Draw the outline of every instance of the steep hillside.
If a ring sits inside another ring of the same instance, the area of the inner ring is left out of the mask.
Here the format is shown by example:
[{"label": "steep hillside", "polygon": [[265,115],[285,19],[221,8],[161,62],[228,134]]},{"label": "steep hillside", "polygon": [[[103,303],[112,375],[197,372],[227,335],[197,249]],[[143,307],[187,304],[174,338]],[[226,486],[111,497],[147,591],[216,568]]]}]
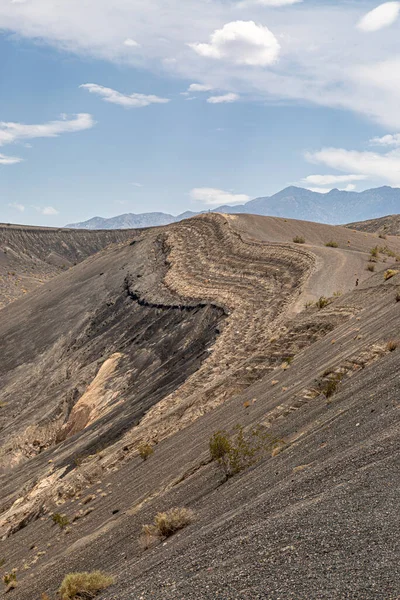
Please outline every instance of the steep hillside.
[{"label": "steep hillside", "polygon": [[[378,237],[344,228],[275,218],[210,214],[154,230],[135,232],[131,241],[95,255],[2,310],[0,380],[1,424],[0,531],[3,541],[4,573],[16,568],[18,585],[11,593],[16,600],[53,599],[65,573],[99,568],[115,576],[115,584],[101,594],[105,600],[158,599],[327,599],[386,600],[400,596],[397,550],[400,540],[397,496],[399,449],[398,371],[400,355],[393,332],[398,329],[400,278],[393,255],[400,253],[400,240],[393,238],[387,253],[369,254]],[[250,441],[255,427],[263,443],[249,466],[227,480],[209,453],[209,438],[220,429],[232,434],[239,424]],[[194,510],[195,518],[187,528],[146,548],[137,543],[143,524],[150,523],[158,511],[182,506]],[[150,445],[154,452],[144,461],[138,453]],[[53,524],[52,514],[69,522],[61,526]],[[365,268],[373,263],[375,274]]]},{"label": "steep hillside", "polygon": [[396,236],[400,235],[400,215],[396,214],[394,215],[389,215],[381,218],[358,222],[348,224],[346,227],[357,230],[366,232],[379,234],[381,236]]},{"label": "steep hillside", "polygon": [[11,225],[0,225],[0,308],[43,283],[58,274],[111,244],[122,242],[132,237],[132,233],[119,231],[105,232],[99,231],[93,232],[71,231],[60,229],[45,228]]}]

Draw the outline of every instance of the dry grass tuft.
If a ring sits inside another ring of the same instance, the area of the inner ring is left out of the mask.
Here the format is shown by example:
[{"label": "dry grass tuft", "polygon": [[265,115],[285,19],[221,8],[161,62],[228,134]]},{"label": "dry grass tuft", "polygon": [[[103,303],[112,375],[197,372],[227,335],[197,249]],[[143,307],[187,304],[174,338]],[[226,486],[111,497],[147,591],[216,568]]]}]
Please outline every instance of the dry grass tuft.
[{"label": "dry grass tuft", "polygon": [[339,247],[337,242],[333,241],[330,241],[325,244],[326,247],[337,248]]},{"label": "dry grass tuft", "polygon": [[375,271],[375,267],[374,263],[368,263],[368,266],[367,264],[366,270],[371,271],[369,272],[373,272]]},{"label": "dry grass tuft", "polygon": [[169,537],[178,531],[184,528],[194,521],[194,513],[192,510],[185,508],[173,508],[165,512],[156,513],[153,524],[147,524],[142,526],[142,530],[140,538],[140,542],[143,547],[147,548],[155,542]]},{"label": "dry grass tuft", "polygon": [[394,340],[389,340],[386,345],[386,349],[388,352],[392,352],[396,350],[398,346],[398,342]]},{"label": "dry grass tuft", "polygon": [[94,598],[98,593],[112,585],[114,582],[114,578],[100,571],[95,571],[93,572],[69,573],[64,579],[59,589],[59,594],[62,600],[71,600],[87,598],[87,599]]},{"label": "dry grass tuft", "polygon": [[398,274],[399,272],[398,270],[390,269],[388,269],[384,274],[384,280],[386,281]]}]

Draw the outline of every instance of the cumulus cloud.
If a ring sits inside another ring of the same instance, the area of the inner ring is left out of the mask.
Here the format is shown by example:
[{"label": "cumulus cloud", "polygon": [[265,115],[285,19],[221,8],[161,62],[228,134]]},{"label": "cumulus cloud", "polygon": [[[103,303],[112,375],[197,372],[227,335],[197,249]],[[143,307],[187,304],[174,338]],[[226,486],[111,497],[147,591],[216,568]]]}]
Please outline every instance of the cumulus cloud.
[{"label": "cumulus cloud", "polygon": [[194,83],[190,85],[187,91],[188,92],[205,92],[210,91],[213,89],[212,87],[205,84],[202,84]]},{"label": "cumulus cloud", "polygon": [[227,93],[227,94],[215,96],[212,96],[207,99],[207,102],[212,104],[227,103],[232,103],[238,100],[239,99],[239,95],[234,93]]},{"label": "cumulus cloud", "polygon": [[231,192],[213,188],[193,188],[190,193],[192,200],[208,205],[212,205],[216,206],[230,204],[242,204],[249,201],[250,197],[244,194],[235,194]]},{"label": "cumulus cloud", "polygon": [[146,95],[138,93],[135,93],[128,95],[123,94],[113,89],[91,83],[90,83],[80,85],[80,88],[86,89],[91,93],[97,94],[104,99],[104,101],[122,106],[126,108],[139,108],[148,106],[151,104],[164,104],[170,102],[170,100],[153,95]]},{"label": "cumulus cloud", "polygon": [[361,20],[358,22],[357,27],[364,32],[374,32],[391,25],[398,19],[400,12],[400,1],[392,1],[390,2],[385,2],[363,16]]},{"label": "cumulus cloud", "polygon": [[370,140],[370,145],[381,146],[400,146],[400,134],[387,134],[387,135],[380,137],[375,137]]},{"label": "cumulus cloud", "polygon": [[280,45],[274,34],[266,27],[261,25],[257,25],[254,21],[236,21],[225,24],[221,29],[216,29],[211,36],[209,43],[194,43],[189,45],[197,54],[203,57],[221,60],[225,60],[239,65],[258,66],[264,67],[272,64],[276,62],[278,58],[280,50]]},{"label": "cumulus cloud", "polygon": [[306,159],[313,163],[321,164],[340,171],[360,174],[368,178],[374,178],[382,180],[386,183],[396,186],[400,186],[400,150],[393,150],[384,154],[366,151],[351,151],[341,148],[324,148],[316,152],[306,154]]},{"label": "cumulus cloud", "polygon": [[9,203],[8,206],[15,209],[21,213],[25,211],[25,206],[21,204],[17,203]]},{"label": "cumulus cloud", "polygon": [[7,156],[3,154],[0,154],[0,165],[11,165],[16,164],[22,162],[23,159],[16,157]]},{"label": "cumulus cloud", "polygon": [[138,42],[131,38],[127,38],[124,42],[124,45],[128,47],[139,47],[140,45]]},{"label": "cumulus cloud", "polygon": [[51,206],[42,207],[38,206],[33,207],[41,214],[45,216],[53,216],[59,214],[59,212],[58,210]]},{"label": "cumulus cloud", "polygon": [[318,186],[331,185],[350,182],[355,181],[360,181],[368,178],[364,175],[356,174],[349,174],[347,175],[312,175],[305,177],[302,181],[305,183]]},{"label": "cumulus cloud", "polygon": [[[82,113],[74,116],[73,118],[69,119],[64,115],[61,120],[52,121],[44,124],[30,125],[13,122],[0,122],[0,146],[12,143],[18,140],[38,138],[47,138],[56,137],[64,133],[68,133],[80,131],[88,129],[94,126],[95,122],[90,114]],[[20,159],[11,159],[15,162],[20,162]]]}]

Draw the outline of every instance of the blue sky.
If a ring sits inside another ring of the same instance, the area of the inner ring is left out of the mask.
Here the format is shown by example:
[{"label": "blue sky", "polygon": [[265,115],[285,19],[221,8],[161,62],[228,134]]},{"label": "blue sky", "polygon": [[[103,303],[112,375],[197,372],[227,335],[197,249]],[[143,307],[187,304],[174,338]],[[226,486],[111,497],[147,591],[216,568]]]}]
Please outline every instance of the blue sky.
[{"label": "blue sky", "polygon": [[334,187],[359,190],[386,184],[400,187],[400,2],[377,3],[368,1],[222,0],[112,0],[58,0],[0,0],[0,221],[58,226],[99,215],[107,217],[126,212],[162,211],[177,214],[186,210],[199,210],[271,194],[290,184],[326,191]]}]

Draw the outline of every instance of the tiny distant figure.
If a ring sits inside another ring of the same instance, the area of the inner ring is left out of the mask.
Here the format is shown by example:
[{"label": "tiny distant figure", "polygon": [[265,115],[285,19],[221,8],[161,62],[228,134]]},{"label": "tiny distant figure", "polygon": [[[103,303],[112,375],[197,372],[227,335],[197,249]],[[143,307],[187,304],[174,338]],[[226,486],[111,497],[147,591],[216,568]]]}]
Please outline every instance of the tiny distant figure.
[{"label": "tiny distant figure", "polygon": [[355,285],[357,287],[359,284],[359,280],[357,277]]}]

